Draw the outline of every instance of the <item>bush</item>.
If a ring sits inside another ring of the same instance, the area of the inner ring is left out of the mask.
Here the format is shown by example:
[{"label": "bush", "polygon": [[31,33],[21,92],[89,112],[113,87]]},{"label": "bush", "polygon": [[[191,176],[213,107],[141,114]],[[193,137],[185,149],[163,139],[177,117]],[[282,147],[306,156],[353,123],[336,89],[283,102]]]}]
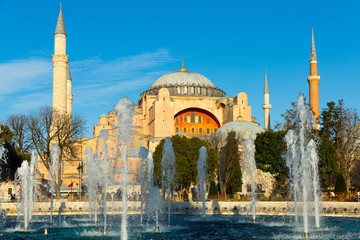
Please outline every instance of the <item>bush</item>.
[{"label": "bush", "polygon": [[218,190],[216,185],[214,181],[211,181],[210,184],[209,195],[218,195]]},{"label": "bush", "polygon": [[345,179],[342,173],[341,173],[337,175],[336,179],[335,188],[335,192],[346,192],[347,190],[347,186],[345,180]]}]

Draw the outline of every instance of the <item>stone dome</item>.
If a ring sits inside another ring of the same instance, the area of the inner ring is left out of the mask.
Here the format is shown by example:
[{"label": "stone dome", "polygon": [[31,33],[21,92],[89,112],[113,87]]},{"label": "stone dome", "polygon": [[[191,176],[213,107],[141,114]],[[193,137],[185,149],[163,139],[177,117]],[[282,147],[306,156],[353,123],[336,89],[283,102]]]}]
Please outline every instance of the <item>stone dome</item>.
[{"label": "stone dome", "polygon": [[186,71],[183,67],[181,70],[169,73],[162,76],[158,79],[155,82],[151,87],[141,94],[141,98],[147,95],[156,95],[161,88],[167,88],[169,91],[171,96],[199,96],[220,97],[224,97],[226,96],[225,92],[215,86],[209,79],[202,75],[194,72]]},{"label": "stone dome", "polygon": [[171,86],[174,85],[191,85],[209,87],[215,87],[214,85],[209,79],[202,75],[194,72],[186,71],[176,71],[164,75],[157,80],[156,81],[152,86],[153,87]]},{"label": "stone dome", "polygon": [[230,131],[234,131],[238,134],[246,138],[250,137],[254,139],[256,138],[256,134],[266,131],[255,123],[248,121],[233,121],[228,123],[227,123],[220,127],[218,130],[223,136],[226,136]]}]

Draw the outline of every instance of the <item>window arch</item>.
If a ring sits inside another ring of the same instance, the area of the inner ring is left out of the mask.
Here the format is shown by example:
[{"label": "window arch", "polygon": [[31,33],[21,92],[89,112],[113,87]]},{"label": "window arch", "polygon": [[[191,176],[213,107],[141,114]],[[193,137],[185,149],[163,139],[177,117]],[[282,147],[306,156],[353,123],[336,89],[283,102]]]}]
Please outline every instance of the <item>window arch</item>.
[{"label": "window arch", "polygon": [[184,118],[184,123],[187,123],[187,115],[185,113]]},{"label": "window arch", "polygon": [[199,134],[202,134],[203,133],[203,129],[201,128],[199,128]]},{"label": "window arch", "polygon": [[191,133],[194,134],[195,132],[195,128],[193,126],[191,129]]},{"label": "window arch", "polygon": [[179,127],[176,127],[176,133],[180,132],[179,131]]},{"label": "window arch", "polygon": [[176,117],[176,123],[177,123],[181,122],[179,121],[179,117]]},{"label": "window arch", "polygon": [[198,123],[202,123],[202,116],[200,115],[198,115]]},{"label": "window arch", "polygon": [[207,134],[210,134],[210,128],[207,128],[206,131]]},{"label": "window arch", "polygon": [[184,134],[185,133],[187,132],[187,128],[185,126],[183,129]]},{"label": "window arch", "polygon": [[191,116],[190,119],[191,123],[195,123],[195,112],[191,112]]}]

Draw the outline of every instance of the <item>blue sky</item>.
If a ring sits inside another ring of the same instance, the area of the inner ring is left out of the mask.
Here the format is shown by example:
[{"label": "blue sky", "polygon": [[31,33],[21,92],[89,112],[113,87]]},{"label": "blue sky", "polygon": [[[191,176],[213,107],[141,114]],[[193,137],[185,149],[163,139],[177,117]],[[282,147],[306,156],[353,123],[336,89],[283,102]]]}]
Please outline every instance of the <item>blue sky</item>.
[{"label": "blue sky", "polygon": [[[92,125],[96,124],[100,115],[111,110],[121,96],[127,96],[136,103],[141,92],[145,90],[163,74],[180,69],[182,56],[187,70],[203,74],[231,97],[244,90],[248,95],[253,115],[263,127],[263,92],[265,67],[268,72],[272,126],[276,121],[282,122],[280,115],[301,92],[308,96],[308,83],[311,36],[311,28],[314,27],[320,82],[320,107],[325,107],[328,101],[343,99],[348,106],[359,110],[360,68],[360,1],[352,1],[229,1],[193,0],[177,1],[173,0],[159,1],[76,1],[64,0],[62,4],[67,36],[67,51],[73,82],[73,110],[84,114],[88,120],[88,136],[92,136]],[[0,82],[0,119],[4,120],[9,114],[26,113],[36,110],[39,106],[52,104],[52,72],[53,36],[59,12],[59,1],[22,1],[0,0]]]}]

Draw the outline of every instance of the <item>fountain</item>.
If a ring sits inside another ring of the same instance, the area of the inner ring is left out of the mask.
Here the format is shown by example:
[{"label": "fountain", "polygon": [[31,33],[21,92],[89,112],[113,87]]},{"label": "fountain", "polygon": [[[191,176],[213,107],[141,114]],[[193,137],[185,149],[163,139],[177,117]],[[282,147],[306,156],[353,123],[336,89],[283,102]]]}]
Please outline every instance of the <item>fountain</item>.
[{"label": "fountain", "polygon": [[146,212],[149,217],[150,220],[151,216],[155,217],[155,230],[158,231],[160,230],[159,225],[159,215],[163,207],[163,202],[159,189],[156,187],[152,188],[151,188],[147,191],[149,191],[148,196],[146,200]]},{"label": "fountain", "polygon": [[168,226],[170,227],[171,206],[170,202],[171,192],[171,186],[173,183],[174,178],[175,174],[175,157],[173,149],[172,141],[168,136],[166,139],[165,137],[165,142],[163,148],[164,148],[163,153],[161,164],[162,170],[162,190],[165,197],[165,193],[167,190],[168,205],[167,203],[168,217]]},{"label": "fountain", "polygon": [[132,141],[130,134],[132,121],[132,117],[134,110],[134,104],[129,98],[124,97],[119,100],[117,104],[114,108],[117,120],[118,126],[119,132],[118,130],[118,135],[121,148],[122,158],[122,167],[121,171],[122,175],[121,185],[122,195],[122,211],[121,234],[121,240],[128,240],[127,225],[127,194],[128,176],[127,155],[126,157],[127,152],[127,148],[126,144]]},{"label": "fountain", "polygon": [[206,174],[206,168],[207,152],[206,148],[203,146],[202,146],[199,151],[199,156],[197,168],[198,170],[198,185],[200,190],[200,194],[202,198],[202,218],[205,219],[206,210],[205,201],[205,194]]},{"label": "fountain", "polygon": [[148,162],[151,156],[152,159],[152,155],[151,151],[150,151],[144,147],[142,147],[141,146],[139,155],[140,157],[140,163],[139,174],[138,183],[139,181],[141,187],[140,188],[141,195],[140,198],[141,203],[140,210],[141,211],[140,216],[140,224],[143,225],[143,214],[144,196],[145,192],[148,187],[149,182],[147,181],[148,175],[147,175],[149,163]]},{"label": "fountain", "polygon": [[49,225],[52,226],[53,224],[53,208],[54,196],[56,180],[56,172],[59,168],[59,163],[60,149],[58,145],[54,145],[52,149],[51,150],[50,157],[51,155],[51,164],[50,171],[51,179],[50,183],[51,185],[50,190],[51,194],[50,207],[50,216]]},{"label": "fountain", "polygon": [[99,174],[98,179],[98,183],[100,187],[101,185],[103,192],[103,214],[104,218],[103,229],[104,234],[106,234],[107,230],[107,191],[109,180],[112,179],[111,172],[109,166],[110,165],[108,153],[108,147],[107,143],[109,136],[108,131],[106,130],[101,130],[99,136],[97,140],[96,149],[97,149],[96,154],[97,155],[98,151],[103,158],[102,160],[99,158],[100,167],[98,173]]},{"label": "fountain", "polygon": [[35,154],[33,151],[31,158],[30,165],[28,161],[23,161],[21,165],[18,169],[16,173],[14,185],[15,189],[17,188],[17,182],[20,182],[21,186],[21,211],[24,217],[24,230],[27,231],[29,223],[32,219],[32,215],[33,205],[35,201],[36,186],[34,180],[34,176],[36,172],[37,164],[37,159]]},{"label": "fountain", "polygon": [[316,228],[320,228],[319,213],[319,189],[318,162],[318,157],[316,149],[316,145],[312,137],[311,133],[315,124],[315,119],[311,111],[305,107],[303,96],[301,95],[298,99],[296,118],[296,130],[289,130],[285,137],[288,148],[286,158],[286,164],[289,169],[289,174],[291,183],[291,187],[294,195],[295,209],[295,222],[298,228],[299,226],[298,220],[299,212],[298,205],[300,201],[303,208],[302,210],[303,220],[304,235],[307,239],[309,232],[309,208],[312,201],[314,205],[315,223]]},{"label": "fountain", "polygon": [[84,183],[87,188],[87,193],[89,204],[89,215],[90,221],[92,218],[92,213],[94,208],[94,222],[97,223],[97,200],[98,190],[99,164],[97,156],[93,153],[93,151],[91,147],[87,147],[85,150],[84,170],[86,175],[90,177],[84,179]]},{"label": "fountain", "polygon": [[[246,179],[251,181],[251,195],[252,203],[251,205],[253,222],[257,221],[256,220],[256,202],[255,187],[256,171],[256,167],[254,155],[255,151],[254,141],[250,136],[249,138],[245,140],[245,151],[243,164],[242,169],[243,167],[243,174],[247,176]],[[243,183],[246,184],[248,183]]]}]

